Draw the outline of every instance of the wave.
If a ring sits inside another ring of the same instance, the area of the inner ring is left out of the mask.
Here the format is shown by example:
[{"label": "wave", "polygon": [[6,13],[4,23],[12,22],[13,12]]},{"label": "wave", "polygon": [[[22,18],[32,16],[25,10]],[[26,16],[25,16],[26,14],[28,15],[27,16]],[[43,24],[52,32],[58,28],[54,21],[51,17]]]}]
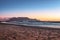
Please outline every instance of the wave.
[{"label": "wave", "polygon": [[35,22],[29,23],[31,22],[24,22],[26,23],[22,22],[3,22],[1,23],[13,24],[20,25],[31,26],[43,27],[49,27],[56,28],[60,28],[60,23],[53,23],[41,22]]}]

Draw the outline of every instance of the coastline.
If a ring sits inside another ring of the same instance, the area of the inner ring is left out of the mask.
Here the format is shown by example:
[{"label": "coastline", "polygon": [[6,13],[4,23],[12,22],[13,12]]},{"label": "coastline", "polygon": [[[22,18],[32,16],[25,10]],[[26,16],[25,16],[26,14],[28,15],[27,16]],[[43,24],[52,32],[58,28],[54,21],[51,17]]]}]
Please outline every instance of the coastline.
[{"label": "coastline", "polygon": [[44,26],[38,26],[26,25],[22,25],[12,24],[4,23],[0,23],[0,24],[5,25],[12,25],[19,26],[26,27],[37,28],[46,29],[48,29],[51,30],[49,29],[54,30],[60,30],[60,28],[56,27],[58,28],[55,28],[51,26],[52,27],[48,26],[50,27]]},{"label": "coastline", "polygon": [[44,27],[46,28],[36,27],[32,27],[20,25],[16,25],[8,24],[1,24],[0,22],[0,40],[50,40],[48,39],[53,40],[51,39],[55,40],[59,40],[60,38],[60,29],[56,29],[52,28],[54,29],[50,28],[48,28]]}]

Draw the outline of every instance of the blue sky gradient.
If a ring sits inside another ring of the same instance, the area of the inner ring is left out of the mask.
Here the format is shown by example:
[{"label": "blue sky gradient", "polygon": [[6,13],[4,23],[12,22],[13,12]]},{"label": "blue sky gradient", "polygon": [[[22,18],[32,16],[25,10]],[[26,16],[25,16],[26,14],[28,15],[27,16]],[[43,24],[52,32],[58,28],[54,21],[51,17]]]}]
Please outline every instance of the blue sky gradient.
[{"label": "blue sky gradient", "polygon": [[[60,12],[59,11],[60,11],[60,1],[59,0],[0,0],[0,16],[9,16],[10,17],[12,16],[13,17],[14,16],[18,17],[18,16],[26,16],[26,17],[31,17],[31,18],[38,18],[38,19],[42,19],[42,20],[50,20],[51,17],[53,19],[53,16],[54,16],[54,18],[56,17],[57,18],[60,17]],[[59,16],[57,16],[56,14],[59,14]],[[49,18],[47,18],[49,16]],[[46,17],[46,19],[44,17]],[[50,13],[50,12],[52,12]],[[55,14],[55,16],[54,15]],[[40,17],[40,16],[42,16]],[[52,14],[52,15],[51,15]],[[42,18],[41,18],[42,17]],[[58,19],[57,19],[58,20]]]}]

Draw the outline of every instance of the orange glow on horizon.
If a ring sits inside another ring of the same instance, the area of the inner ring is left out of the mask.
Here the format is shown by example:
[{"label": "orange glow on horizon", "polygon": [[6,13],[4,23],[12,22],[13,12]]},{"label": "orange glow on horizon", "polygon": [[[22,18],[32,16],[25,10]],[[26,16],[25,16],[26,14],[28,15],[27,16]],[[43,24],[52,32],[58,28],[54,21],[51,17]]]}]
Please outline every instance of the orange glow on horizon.
[{"label": "orange glow on horizon", "polygon": [[60,18],[55,18],[51,17],[53,18],[45,17],[38,17],[37,19],[44,21],[60,21]]},{"label": "orange glow on horizon", "polygon": [[[60,21],[60,18],[58,17],[52,17],[48,16],[50,17],[44,16],[24,16],[27,17],[34,19],[37,19],[43,21]],[[9,16],[0,16],[0,18],[9,18]],[[20,16],[15,16],[18,17]],[[21,17],[22,17],[22,16],[21,15]]]},{"label": "orange glow on horizon", "polygon": [[60,18],[58,17],[53,17],[47,16],[49,17],[45,16],[39,16],[41,17],[38,16],[36,17],[30,17],[33,18],[43,21],[60,21]]}]

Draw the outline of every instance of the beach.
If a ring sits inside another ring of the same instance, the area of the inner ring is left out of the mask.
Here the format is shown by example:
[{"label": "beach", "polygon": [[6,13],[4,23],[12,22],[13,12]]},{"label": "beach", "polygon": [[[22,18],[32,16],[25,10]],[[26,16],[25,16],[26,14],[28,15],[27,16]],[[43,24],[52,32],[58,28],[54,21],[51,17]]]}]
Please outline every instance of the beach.
[{"label": "beach", "polygon": [[31,27],[27,26],[29,27],[16,25],[3,24],[0,23],[0,40],[60,40],[60,29],[49,28],[45,28],[43,27],[44,28],[38,27]]}]

